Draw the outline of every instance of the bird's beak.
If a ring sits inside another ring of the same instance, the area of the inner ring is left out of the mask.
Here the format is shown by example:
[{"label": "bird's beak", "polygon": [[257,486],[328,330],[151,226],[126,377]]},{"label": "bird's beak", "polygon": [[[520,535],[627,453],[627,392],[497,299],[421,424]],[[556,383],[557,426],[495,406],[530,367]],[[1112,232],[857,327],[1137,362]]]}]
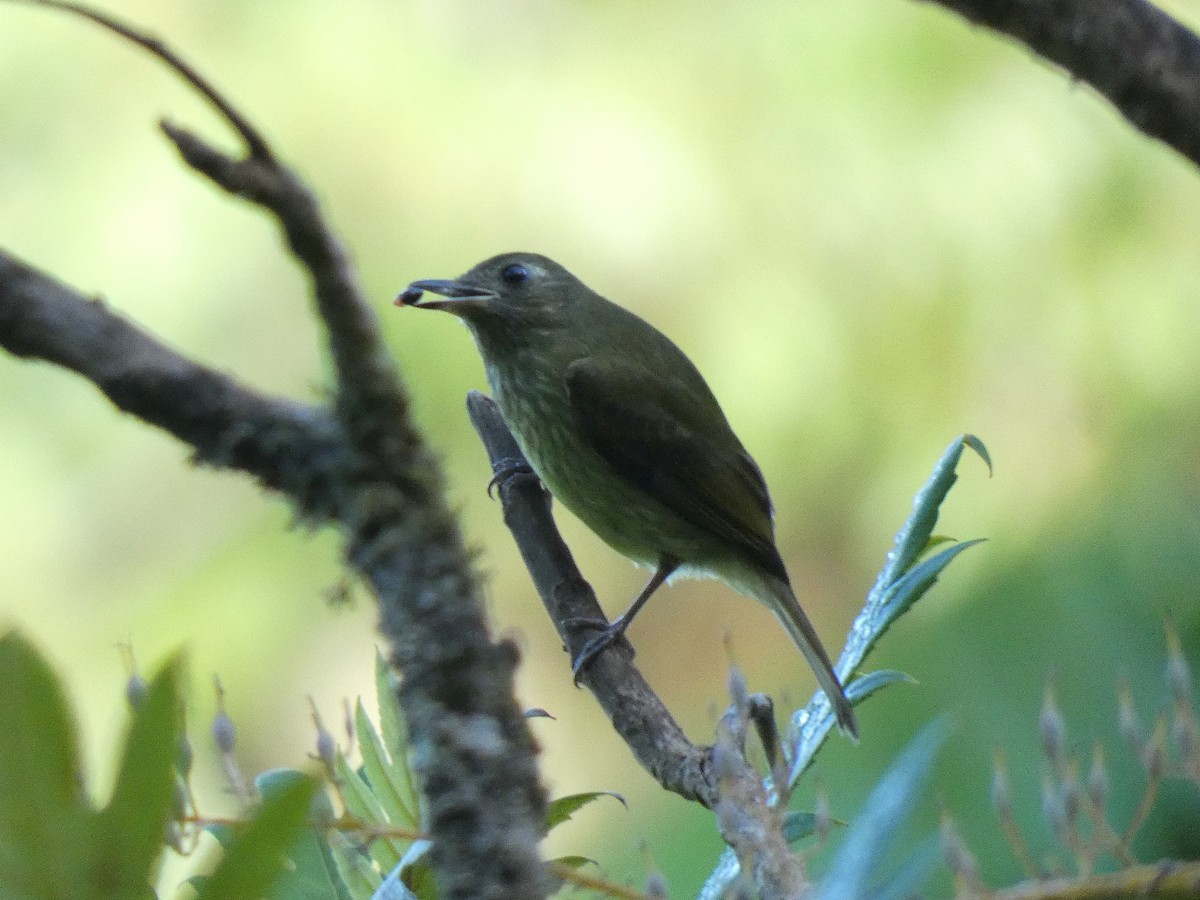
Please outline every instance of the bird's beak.
[{"label": "bird's beak", "polygon": [[[482,306],[498,298],[495,292],[460,281],[446,280],[423,280],[411,283],[395,300],[396,306],[416,306],[422,308],[439,309],[455,313],[459,313]],[[443,300],[421,300],[426,292],[447,298]]]}]

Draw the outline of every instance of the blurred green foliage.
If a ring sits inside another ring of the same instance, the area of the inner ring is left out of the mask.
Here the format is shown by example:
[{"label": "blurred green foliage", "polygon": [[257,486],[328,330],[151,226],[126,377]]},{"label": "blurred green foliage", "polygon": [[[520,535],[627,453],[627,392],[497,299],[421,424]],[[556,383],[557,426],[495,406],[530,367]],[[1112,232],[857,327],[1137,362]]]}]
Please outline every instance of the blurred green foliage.
[{"label": "blurred green foliage", "polygon": [[[837,816],[848,817],[918,725],[946,711],[954,725],[932,779],[993,885],[1017,877],[986,803],[993,745],[1005,745],[1021,817],[1036,821],[1040,684],[1054,671],[1073,746],[1115,739],[1115,681],[1123,671],[1147,717],[1161,701],[1161,617],[1170,610],[1194,660],[1200,563],[1200,292],[1194,242],[1200,227],[1200,185],[1190,164],[1136,133],[1095,96],[1015,46],[925,3],[679,3],[421,0],[278,4],[113,0],[104,6],[166,38],[231,96],[314,186],[351,249],[379,309],[490,578],[496,626],[523,634],[522,702],[556,715],[535,723],[553,793],[617,789],[632,805],[562,829],[569,847],[589,846],[614,874],[642,869],[634,847],[643,838],[680,896],[696,887],[720,849],[708,815],[653,789],[585,694],[571,689],[567,663],[484,489],[487,467],[462,410],[465,391],[484,382],[471,341],[452,322],[391,309],[390,297],[413,278],[453,276],[495,251],[544,251],[672,335],[704,371],[774,490],[782,554],[827,643],[836,648],[932,459],[953,435],[970,429],[988,442],[996,477],[966,476],[942,518],[947,534],[991,539],[953,568],[934,595],[894,629],[874,660],[920,679],[863,708],[863,746],[824,755],[817,769]],[[122,674],[116,643],[128,640],[151,661],[183,642],[200,673],[220,670],[246,742],[246,769],[297,764],[307,746],[305,694],[332,715],[343,697],[371,693],[371,603],[331,612],[322,597],[340,576],[336,538],[287,532],[288,510],[237,478],[189,469],[182,447],[111,410],[90,387],[47,367],[0,359],[0,547],[0,618],[29,632],[68,676],[94,761],[114,755]],[[323,389],[323,364],[304,289],[272,225],[184,171],[153,126],[158,116],[223,135],[210,113],[157,64],[90,26],[31,7],[0,5],[0,245],[108,302],[171,343],[264,389],[312,398]],[[806,698],[813,684],[770,615],[712,583],[682,583],[651,604],[631,635],[648,676],[697,740],[710,736],[727,663],[719,648],[726,631],[753,689]],[[609,609],[622,609],[641,577],[577,525],[564,520],[565,534]],[[1158,817],[1143,837],[1147,855],[1194,855],[1197,826],[1180,815]],[[1137,802],[1136,765],[1126,795],[1115,772],[1113,808]],[[1195,22],[1200,6],[1181,0],[1169,8]]]},{"label": "blurred green foliage", "polygon": [[18,633],[0,635],[0,677],[5,687],[4,737],[0,742],[0,895],[7,899],[72,897],[87,900],[150,898],[163,852],[163,837],[174,806],[180,734],[179,658],[170,660],[146,688],[127,732],[111,797],[103,806],[94,805],[88,795],[86,774],[79,768],[78,737],[62,685],[36,649]]}]

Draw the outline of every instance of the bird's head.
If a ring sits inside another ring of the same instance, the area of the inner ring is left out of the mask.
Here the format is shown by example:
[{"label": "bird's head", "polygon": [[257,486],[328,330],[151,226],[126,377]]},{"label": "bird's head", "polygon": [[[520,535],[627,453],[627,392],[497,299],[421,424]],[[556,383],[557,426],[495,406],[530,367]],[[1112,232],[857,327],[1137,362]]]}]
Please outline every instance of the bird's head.
[{"label": "bird's head", "polygon": [[[413,282],[395,300],[396,305],[446,311],[460,317],[475,329],[499,326],[552,327],[557,324],[564,324],[571,299],[586,288],[564,268],[548,258],[537,254],[520,252],[499,255],[480,263],[456,280],[421,280]],[[426,299],[427,294],[437,295],[440,299]]]}]

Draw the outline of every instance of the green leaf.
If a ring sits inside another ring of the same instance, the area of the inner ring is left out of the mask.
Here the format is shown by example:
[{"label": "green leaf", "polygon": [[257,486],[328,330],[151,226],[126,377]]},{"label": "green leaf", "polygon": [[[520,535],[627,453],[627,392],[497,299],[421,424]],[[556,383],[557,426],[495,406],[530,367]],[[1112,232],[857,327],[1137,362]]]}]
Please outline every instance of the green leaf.
[{"label": "green leaf", "polygon": [[419,900],[440,900],[433,871],[428,862],[427,854],[404,870],[404,883]]},{"label": "green leaf", "polygon": [[581,868],[585,865],[598,865],[594,859],[578,855],[565,855],[552,860],[553,863],[572,869],[577,869]]},{"label": "green leaf", "polygon": [[857,704],[883,688],[892,684],[901,683],[915,684],[916,680],[905,673],[894,670],[875,670],[856,679],[846,686],[846,694],[853,704]]},{"label": "green leaf", "polygon": [[923,887],[929,878],[943,863],[945,857],[940,837],[935,835],[922,842],[898,872],[888,878],[872,897],[872,900],[906,900],[924,895]]},{"label": "green leaf", "polygon": [[954,544],[929,558],[921,560],[926,553],[950,539],[933,534],[941,504],[957,478],[955,468],[965,447],[972,447],[991,466],[986,450],[978,439],[971,435],[963,435],[951,444],[938,460],[930,477],[915,496],[912,511],[896,536],[883,567],[867,595],[866,603],[853,624],[850,637],[838,662],[837,671],[845,675],[855,670],[895,620],[933,585],[941,571],[960,553],[977,544],[977,540]]},{"label": "green leaf", "polygon": [[204,831],[211,835],[223,849],[227,849],[233,842],[236,836],[235,828],[225,823],[213,823],[205,826]]},{"label": "green leaf", "polygon": [[350,895],[338,871],[336,863],[323,838],[313,828],[304,828],[286,853],[288,862],[266,896],[270,900],[350,900]]},{"label": "green leaf", "polygon": [[[882,569],[868,593],[865,604],[855,620],[835,668],[844,683],[849,682],[847,693],[853,702],[907,677],[899,673],[878,672],[851,681],[851,676],[894,621],[930,588],[949,561],[979,541],[956,544],[925,560],[921,557],[947,540],[933,535],[941,504],[958,477],[955,470],[965,447],[979,454],[991,471],[991,460],[983,443],[975,435],[961,435],[943,452],[932,473],[914,499],[913,509],[898,533]],[[828,698],[819,691],[805,708],[793,712],[786,747],[790,762],[787,781],[791,786],[810,765],[833,728],[834,718]],[[715,896],[729,887],[738,876],[740,870],[735,856],[727,850],[705,883],[703,896]]]},{"label": "green leaf", "polygon": [[201,888],[197,900],[254,900],[268,895],[286,866],[286,853],[295,842],[302,828],[307,827],[307,819],[318,783],[311,778],[301,777],[280,788],[279,792],[264,801],[254,817],[244,828],[237,830],[220,863]]},{"label": "green leaf", "polygon": [[[359,773],[350,768],[343,755],[338,754],[336,770],[342,798],[348,813],[366,824],[385,825],[389,824],[383,810],[371,789]],[[377,839],[370,842],[370,854],[382,871],[388,872],[399,863],[403,855],[403,843],[389,839]]]},{"label": "green leaf", "polygon": [[422,895],[413,891],[408,883],[401,877],[399,873],[394,871],[383,880],[372,900],[437,900],[436,893],[432,895]]},{"label": "green leaf", "polygon": [[793,844],[814,833],[816,829],[816,817],[812,812],[792,811],[786,813],[783,826],[783,834],[788,843]]},{"label": "green leaf", "polygon": [[964,445],[972,449],[983,461],[987,467],[989,476],[990,477],[994,474],[994,467],[990,455],[982,440],[974,435],[968,433],[961,436],[961,440]]},{"label": "green leaf", "polygon": [[931,588],[944,568],[959,554],[982,542],[981,538],[953,545],[908,570],[888,590],[883,601],[879,618],[880,633],[905,612],[926,592]]},{"label": "green leaf", "polygon": [[551,802],[547,815],[546,830],[549,831],[571,818],[575,812],[599,798],[606,796],[612,797],[619,801],[622,805],[627,807],[626,801],[620,794],[610,791],[594,791],[565,796],[556,799]]},{"label": "green leaf", "polygon": [[397,774],[405,807],[412,811],[410,825],[414,828],[420,828],[420,797],[410,765],[408,737],[397,698],[395,676],[385,659],[377,650],[375,678],[377,707],[384,746],[391,761],[391,768]]},{"label": "green leaf", "polygon": [[935,534],[930,537],[919,556],[923,556],[936,547],[948,543],[956,543],[956,539],[946,535]]},{"label": "green leaf", "polygon": [[182,711],[179,687],[182,665],[179,656],[169,660],[151,681],[144,697],[134,712],[111,800],[99,814],[96,833],[97,871],[107,894],[116,897],[132,896],[149,891],[163,854],[165,829],[172,816],[177,774],[176,765],[182,726]]},{"label": "green leaf", "polygon": [[871,792],[863,809],[848,830],[844,841],[835,856],[818,894],[819,900],[853,900],[874,895],[871,883],[881,881],[881,869],[890,847],[898,836],[899,827],[912,812],[919,794],[927,778],[935,756],[943,741],[945,731],[940,721],[935,721],[923,729],[900,754]]},{"label": "green leaf", "polygon": [[361,701],[356,706],[355,725],[367,782],[387,817],[387,822],[407,825],[414,829],[418,826],[415,812],[406,804],[399,778],[394,778],[393,765],[388,759],[380,738]]},{"label": "green leaf", "polygon": [[[794,785],[801,775],[815,760],[817,750],[827,739],[835,723],[835,716],[831,705],[823,694],[817,694],[806,708],[792,715],[794,736],[785,744],[789,749],[788,783]],[[894,670],[876,670],[853,680],[845,685],[846,696],[855,706],[878,691],[892,684],[901,683],[916,683],[915,679],[905,673]]]},{"label": "green leaf", "polygon": [[941,504],[957,479],[956,468],[964,447],[969,447],[982,457],[991,473],[991,461],[986,449],[978,438],[969,434],[958,437],[946,450],[936,464],[929,479],[915,497],[913,511],[895,538],[894,548],[888,555],[887,561],[876,582],[876,589],[892,584],[926,549],[936,524]]},{"label": "green leaf", "polygon": [[[322,830],[310,827],[301,830],[287,853],[288,863],[267,896],[271,900],[350,900],[350,896],[338,872],[336,864]],[[256,776],[255,785],[260,795],[268,802],[281,795],[296,783],[309,779],[303,773],[288,769],[273,769]],[[310,806],[310,818],[327,821],[332,820],[333,810],[322,787],[314,793]]]},{"label": "green leaf", "polygon": [[[963,435],[950,445],[935,465],[933,473],[915,497],[913,510],[897,535],[882,570],[868,593],[865,605],[856,618],[835,669],[845,683],[897,618],[910,608],[936,581],[942,571],[956,556],[980,542],[975,540],[955,544],[926,559],[922,555],[947,540],[933,535],[940,505],[956,480],[955,468],[965,446],[975,450],[991,468],[990,460],[981,442],[972,435]],[[834,720],[829,699],[819,691],[806,707],[793,713],[791,731],[787,746],[791,762],[788,783],[792,784],[811,763],[832,729]],[[893,676],[874,676],[887,679],[883,682],[864,682],[858,689],[864,696],[897,679]]]},{"label": "green leaf", "polygon": [[346,886],[353,900],[370,900],[383,879],[372,863],[369,855],[365,853],[359,844],[353,842],[339,831],[334,831],[330,834],[329,843],[341,880]]},{"label": "green leaf", "polygon": [[34,899],[84,895],[80,888],[88,879],[94,815],[84,793],[76,731],[61,684],[41,655],[24,637],[12,631],[0,638],[0,687],[3,691],[3,734],[0,738],[0,879],[7,896]]}]

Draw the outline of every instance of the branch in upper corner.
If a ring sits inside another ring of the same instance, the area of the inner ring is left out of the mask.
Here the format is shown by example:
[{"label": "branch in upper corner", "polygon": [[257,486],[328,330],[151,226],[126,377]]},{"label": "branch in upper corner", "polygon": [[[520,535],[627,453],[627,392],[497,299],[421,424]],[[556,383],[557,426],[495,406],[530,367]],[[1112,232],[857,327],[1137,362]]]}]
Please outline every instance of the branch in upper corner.
[{"label": "branch in upper corner", "polygon": [[932,0],[975,22],[1009,35],[1103,94],[1137,129],[1166,143],[1200,166],[1200,37],[1145,0],[957,0]]}]

